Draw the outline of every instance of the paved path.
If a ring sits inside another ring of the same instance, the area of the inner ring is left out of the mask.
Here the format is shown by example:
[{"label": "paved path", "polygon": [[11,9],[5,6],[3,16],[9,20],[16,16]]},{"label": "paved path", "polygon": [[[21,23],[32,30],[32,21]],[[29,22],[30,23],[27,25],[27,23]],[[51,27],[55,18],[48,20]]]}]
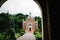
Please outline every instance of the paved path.
[{"label": "paved path", "polygon": [[35,35],[34,36],[32,32],[28,32],[26,33],[22,36],[17,39],[18,40],[36,40]]}]

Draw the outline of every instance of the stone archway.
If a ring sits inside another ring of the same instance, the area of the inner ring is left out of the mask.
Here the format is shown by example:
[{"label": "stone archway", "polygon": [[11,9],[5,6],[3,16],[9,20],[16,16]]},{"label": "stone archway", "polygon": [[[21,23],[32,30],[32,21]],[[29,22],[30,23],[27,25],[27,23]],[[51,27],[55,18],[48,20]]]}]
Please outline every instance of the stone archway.
[{"label": "stone archway", "polygon": [[[46,1],[48,0],[37,0],[39,3],[40,6],[41,4],[42,10],[43,19],[43,23],[44,27],[43,25],[44,31],[43,29],[44,33],[43,31],[44,36],[43,34],[44,39],[42,40],[51,40],[51,36],[50,38],[51,34],[50,36],[50,30],[49,31],[48,28],[51,29],[50,28],[49,24],[50,25],[49,21],[48,17],[49,18],[48,14],[49,16],[49,13],[47,13],[46,5]],[[2,4],[7,0],[0,0],[0,6],[1,8]],[[35,0],[35,1],[36,1],[36,0]]]}]

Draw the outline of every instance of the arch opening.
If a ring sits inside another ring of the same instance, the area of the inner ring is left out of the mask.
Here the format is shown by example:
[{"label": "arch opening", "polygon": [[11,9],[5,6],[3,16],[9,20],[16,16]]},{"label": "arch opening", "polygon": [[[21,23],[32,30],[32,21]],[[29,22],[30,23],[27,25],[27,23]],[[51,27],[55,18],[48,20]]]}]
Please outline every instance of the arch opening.
[{"label": "arch opening", "polygon": [[[25,10],[24,12],[22,12],[20,11],[21,13],[28,13],[29,14],[30,11],[32,13],[32,17],[35,14],[34,18],[37,15],[37,11],[39,15],[37,17],[40,16],[41,17],[41,26],[42,26],[41,28],[42,29],[41,31],[42,31],[42,38],[43,38],[43,17],[42,17],[42,9],[40,5],[39,6],[37,2],[33,1],[33,3],[35,3],[37,5],[36,7],[39,7],[36,9],[28,7],[28,9]],[[12,6],[10,5],[10,7],[9,6],[7,6],[7,8],[6,9],[8,9],[5,11],[5,9],[2,11],[4,13],[4,12],[7,13],[7,10],[10,10],[9,12],[11,14],[12,13],[12,15],[15,15],[15,14],[13,14],[13,13],[15,13],[15,11],[17,11],[16,13],[19,13],[19,11],[21,9],[15,7],[15,8],[12,7],[16,6],[16,5],[13,6],[13,4],[12,4]],[[21,7],[25,7],[25,8],[22,8],[21,10],[23,11],[27,7],[28,4],[27,5],[21,5]],[[30,31],[32,29],[32,26],[29,28]],[[1,8],[3,9],[5,7],[3,6],[4,4],[2,6]],[[20,6],[17,5],[19,8]],[[27,12],[28,9],[30,10]],[[14,2],[18,4],[17,2]],[[25,24],[22,24],[26,26]],[[0,9],[0,11],[2,10]],[[34,9],[34,11],[32,9]],[[39,14],[40,12],[41,14]],[[35,7],[34,5],[33,6]],[[35,10],[38,10],[38,11]],[[27,29],[27,26],[26,29]],[[13,11],[13,10],[15,10]],[[10,0],[11,1],[11,0]],[[32,2],[32,1],[31,2]],[[6,3],[6,2],[5,3]],[[7,3],[8,3],[8,2]],[[12,2],[13,3],[13,2]],[[8,4],[7,4],[8,5]],[[31,5],[30,5],[31,6]],[[10,8],[11,7],[11,8]],[[10,9],[9,8],[10,8]],[[12,9],[11,9],[12,8]],[[16,9],[15,8],[16,8]],[[31,10],[30,9],[31,9]],[[38,9],[39,9],[39,10]],[[40,9],[41,9],[41,10]],[[12,10],[12,11],[11,10]],[[33,11],[33,12],[32,12]],[[36,11],[36,12],[35,11]],[[0,12],[1,13],[1,12]],[[25,15],[25,14],[24,14]],[[41,16],[40,15],[41,15]],[[38,20],[39,21],[39,20]],[[37,21],[36,21],[37,22]],[[25,22],[24,22],[25,23]],[[37,24],[36,24],[37,25]],[[36,28],[37,28],[37,27]]]}]

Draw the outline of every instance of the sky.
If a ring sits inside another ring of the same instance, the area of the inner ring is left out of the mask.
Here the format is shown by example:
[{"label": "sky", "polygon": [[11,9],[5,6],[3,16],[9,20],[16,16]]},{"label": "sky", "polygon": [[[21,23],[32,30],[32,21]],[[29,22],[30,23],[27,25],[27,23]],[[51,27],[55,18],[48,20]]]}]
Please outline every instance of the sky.
[{"label": "sky", "polygon": [[37,3],[32,0],[8,0],[1,6],[0,11],[0,13],[5,12],[3,13],[7,13],[8,10],[9,14],[13,14],[12,15],[19,13],[28,14],[28,16],[31,11],[31,16],[38,16],[42,17],[42,13],[41,9],[38,5]]}]

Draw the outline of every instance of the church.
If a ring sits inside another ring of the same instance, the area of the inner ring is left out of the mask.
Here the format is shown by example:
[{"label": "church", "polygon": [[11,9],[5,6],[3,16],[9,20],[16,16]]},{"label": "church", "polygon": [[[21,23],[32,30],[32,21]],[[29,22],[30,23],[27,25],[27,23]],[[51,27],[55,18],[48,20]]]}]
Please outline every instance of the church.
[{"label": "church", "polygon": [[26,19],[25,21],[23,18],[22,28],[23,30],[28,31],[32,31],[35,32],[33,31],[38,30],[38,21],[35,21],[35,19],[31,17],[31,12],[30,14]]}]

